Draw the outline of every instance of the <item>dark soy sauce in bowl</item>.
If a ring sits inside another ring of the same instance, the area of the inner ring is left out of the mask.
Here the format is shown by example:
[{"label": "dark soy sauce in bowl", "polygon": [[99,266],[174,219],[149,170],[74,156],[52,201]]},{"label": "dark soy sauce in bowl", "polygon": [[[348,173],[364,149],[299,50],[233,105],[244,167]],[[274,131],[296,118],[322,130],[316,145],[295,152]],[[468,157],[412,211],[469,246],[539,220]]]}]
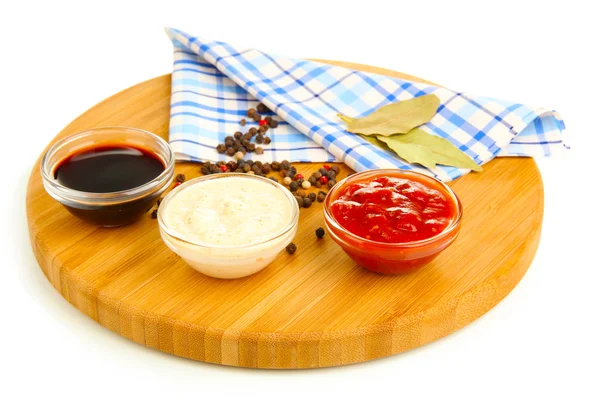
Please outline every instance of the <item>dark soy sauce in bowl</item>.
[{"label": "dark soy sauce in bowl", "polygon": [[122,191],[135,188],[144,185],[159,176],[165,169],[163,162],[153,153],[145,149],[129,146],[115,146],[101,146],[76,153],[62,160],[55,169],[54,176],[57,181],[64,186],[74,190],[93,193],[106,193]]}]

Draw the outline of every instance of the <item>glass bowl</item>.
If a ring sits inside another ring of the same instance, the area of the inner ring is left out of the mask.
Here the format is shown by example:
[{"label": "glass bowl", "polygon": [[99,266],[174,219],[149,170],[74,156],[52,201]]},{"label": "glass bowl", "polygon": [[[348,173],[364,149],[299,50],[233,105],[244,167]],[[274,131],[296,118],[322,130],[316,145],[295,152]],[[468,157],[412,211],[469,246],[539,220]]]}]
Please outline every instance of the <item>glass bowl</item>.
[{"label": "glass bowl", "polygon": [[[140,129],[124,127],[101,127],[71,135],[55,143],[45,154],[41,163],[41,174],[44,187],[48,194],[66,207],[68,211],[77,217],[88,222],[107,227],[121,226],[134,222],[150,209],[157,201],[159,197],[169,186],[173,180],[175,157],[167,142],[154,134]],[[69,188],[61,184],[55,177],[55,171],[62,161],[73,154],[92,148],[113,145],[129,145],[145,149],[155,154],[165,166],[165,170],[158,176],[152,180],[142,185],[131,189],[114,192],[100,193],[85,192]]]},{"label": "glass bowl", "polygon": [[[436,179],[422,173],[392,169],[385,169],[381,170],[370,170],[352,175],[338,182],[329,192],[324,202],[325,225],[328,233],[337,244],[359,265],[367,269],[378,273],[395,275],[414,271],[429,263],[455,240],[460,230],[462,215],[462,206],[459,199],[450,187]],[[455,218],[446,228],[436,235],[423,240],[399,243],[389,243],[373,241],[351,233],[335,220],[331,210],[331,204],[339,197],[342,190],[348,185],[359,182],[369,181],[379,176],[397,177],[424,183],[444,193],[454,204],[456,212]]]},{"label": "glass bowl", "polygon": [[[199,177],[186,182],[174,189],[163,199],[159,208],[158,219],[161,236],[166,245],[189,265],[200,273],[216,278],[227,279],[242,278],[253,274],[261,270],[273,261],[280,251],[284,249],[294,238],[298,229],[299,207],[297,202],[292,193],[280,184],[264,177],[240,173],[229,173],[225,174],[216,174]],[[289,203],[291,211],[291,218],[280,232],[275,232],[263,241],[246,245],[214,245],[190,241],[166,223],[165,213],[170,202],[180,193],[193,185],[197,185],[210,180],[219,179],[230,179],[234,177],[239,177],[250,180],[259,180],[275,187],[282,192]]]}]

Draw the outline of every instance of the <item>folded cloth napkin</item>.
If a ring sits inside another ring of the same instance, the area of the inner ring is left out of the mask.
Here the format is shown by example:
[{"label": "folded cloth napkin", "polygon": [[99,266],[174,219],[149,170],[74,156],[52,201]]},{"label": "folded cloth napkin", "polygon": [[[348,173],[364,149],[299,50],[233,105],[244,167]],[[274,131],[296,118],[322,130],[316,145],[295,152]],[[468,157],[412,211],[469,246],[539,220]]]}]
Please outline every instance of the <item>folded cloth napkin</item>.
[{"label": "folded cloth napkin", "polygon": [[253,160],[270,161],[328,162],[340,160],[356,171],[385,168],[409,169],[427,173],[447,182],[470,171],[442,165],[430,170],[423,167],[405,162],[392,153],[371,144],[359,136],[345,131],[345,124],[337,117],[338,112],[353,118],[362,117],[387,104],[435,92],[442,102],[434,118],[421,127],[427,132],[447,139],[474,159],[478,164],[484,164],[496,156],[530,156],[549,155],[565,146],[563,142],[564,123],[557,112],[491,98],[471,95],[431,85],[304,60],[268,54],[258,50],[235,47],[226,43],[202,39],[168,27],[166,31],[174,45],[174,62],[172,78],[171,112],[169,140],[178,160],[197,161],[216,161],[229,159],[225,154],[218,154],[215,148],[227,136],[257,125],[251,119],[244,129],[239,124],[250,107],[255,108],[260,100],[282,120],[278,127],[269,131],[272,142],[264,148],[264,155],[252,155]]}]

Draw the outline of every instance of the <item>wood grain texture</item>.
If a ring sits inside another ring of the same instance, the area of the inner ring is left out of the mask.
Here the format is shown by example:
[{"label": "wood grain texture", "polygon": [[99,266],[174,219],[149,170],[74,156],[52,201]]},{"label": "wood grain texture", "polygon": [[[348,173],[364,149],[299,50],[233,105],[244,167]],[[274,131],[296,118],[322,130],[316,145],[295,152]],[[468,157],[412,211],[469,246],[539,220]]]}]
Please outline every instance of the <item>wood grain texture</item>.
[{"label": "wood grain texture", "polygon": [[[293,257],[284,252],[267,268],[252,277],[228,281],[210,278],[191,269],[164,245],[160,238],[157,222],[148,216],[136,223],[122,228],[99,228],[77,220],[44,192],[39,171],[39,160],[30,177],[27,192],[27,214],[31,243],[39,265],[53,286],[75,307],[105,327],[140,344],[182,357],[226,365],[262,368],[313,368],[355,363],[396,354],[425,344],[454,332],[482,315],[504,298],[521,279],[533,259],[539,241],[543,209],[542,183],[534,161],[526,158],[501,158],[488,163],[481,174],[472,173],[450,184],[464,204],[464,221],[458,240],[431,264],[416,273],[395,277],[376,275],[356,266],[330,238],[316,239],[314,230],[324,224],[320,203],[301,211],[299,231],[295,240],[299,250]],[[92,108],[72,122],[55,139],[93,127],[117,125],[147,129],[167,139],[169,119],[170,75],[165,75],[142,83],[117,94]],[[326,61],[333,64],[404,78],[423,81],[397,72],[356,64]],[[176,173],[184,173],[190,178],[200,175],[198,164],[177,164]],[[299,171],[307,174],[317,167],[310,164],[297,164]],[[348,173],[347,167],[342,166],[342,177]]]}]

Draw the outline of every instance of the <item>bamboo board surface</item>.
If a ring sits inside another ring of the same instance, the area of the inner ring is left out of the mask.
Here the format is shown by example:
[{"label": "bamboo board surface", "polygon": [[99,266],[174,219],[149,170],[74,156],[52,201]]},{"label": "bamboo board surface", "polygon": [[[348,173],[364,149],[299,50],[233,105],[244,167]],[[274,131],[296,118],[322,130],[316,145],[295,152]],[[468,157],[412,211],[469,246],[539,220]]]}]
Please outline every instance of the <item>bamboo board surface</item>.
[{"label": "bamboo board surface", "polygon": [[[486,164],[483,173],[471,173],[450,184],[462,201],[464,208],[463,226],[456,242],[425,268],[412,274],[394,277],[375,274],[356,266],[330,238],[316,239],[314,230],[324,225],[321,202],[301,211],[299,230],[295,240],[299,250],[292,257],[283,251],[270,266],[253,276],[229,281],[207,277],[190,268],[164,245],[160,237],[157,222],[148,215],[132,225],[119,228],[99,228],[76,219],[44,191],[38,165],[34,167],[27,189],[27,216],[32,247],[39,265],[48,279],[67,301],[101,325],[140,344],[179,356],[219,364],[260,368],[314,368],[355,363],[396,354],[425,344],[454,332],[481,316],[504,298],[521,279],[533,259],[539,241],[543,211],[543,191],[541,179],[534,160],[526,158],[500,158]],[[170,74],[135,85],[107,99],[78,117],[52,141],[86,129],[103,126],[127,126],[141,128],[167,138],[169,120]],[[325,61],[332,64],[414,80],[423,80],[405,74],[359,64]],[[189,179],[200,175],[198,164],[183,163],[176,165],[176,173],[184,173]],[[309,164],[296,164],[299,172],[309,175],[319,167]],[[341,164],[343,178],[350,170]]]}]

